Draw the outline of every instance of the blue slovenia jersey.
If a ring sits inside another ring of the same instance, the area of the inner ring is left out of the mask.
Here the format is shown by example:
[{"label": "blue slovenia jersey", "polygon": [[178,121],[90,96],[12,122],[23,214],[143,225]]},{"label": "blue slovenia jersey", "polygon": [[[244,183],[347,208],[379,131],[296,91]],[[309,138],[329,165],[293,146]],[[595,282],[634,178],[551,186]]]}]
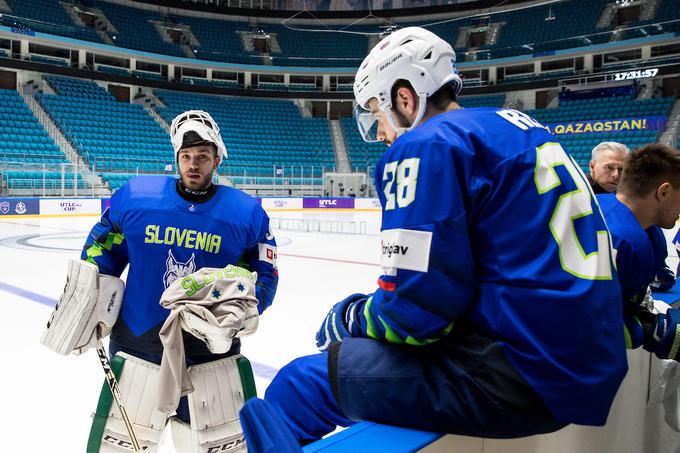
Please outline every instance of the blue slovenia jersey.
[{"label": "blue slovenia jersey", "polygon": [[584,174],[545,128],[524,113],[503,109],[482,108],[454,110],[434,117],[398,139],[379,160],[375,176],[382,207],[382,274],[377,292],[361,297],[355,320],[364,336],[392,343],[422,345],[442,339],[460,322],[485,330],[501,343],[509,360],[532,386],[558,421],[598,425],[604,423],[616,392],[627,370],[621,310],[621,296],[613,263],[608,232]]},{"label": "blue slovenia jersey", "polygon": [[667,254],[667,249],[665,237],[660,227],[652,226],[645,230],[640,225],[629,208],[619,201],[614,194],[596,195],[612,237],[613,245],[617,252],[616,256],[617,270],[622,292],[623,304],[640,301],[640,292],[644,293],[647,287],[654,279],[659,270],[663,268]]},{"label": "blue slovenia jersey", "polygon": [[255,199],[237,190],[219,185],[213,197],[202,203],[191,202],[181,198],[176,189],[176,179],[169,177],[139,177],[131,180],[111,197],[111,205],[91,231],[80,257],[97,265],[101,274],[120,276],[129,263],[124,301],[119,318],[112,335],[126,338],[143,337],[134,347],[155,354],[162,349],[157,333],[170,312],[159,304],[162,293],[174,280],[205,267],[223,267],[229,264],[241,266],[258,273],[256,288],[260,313],[272,303],[278,280],[276,265],[276,241],[269,231],[269,219]]}]

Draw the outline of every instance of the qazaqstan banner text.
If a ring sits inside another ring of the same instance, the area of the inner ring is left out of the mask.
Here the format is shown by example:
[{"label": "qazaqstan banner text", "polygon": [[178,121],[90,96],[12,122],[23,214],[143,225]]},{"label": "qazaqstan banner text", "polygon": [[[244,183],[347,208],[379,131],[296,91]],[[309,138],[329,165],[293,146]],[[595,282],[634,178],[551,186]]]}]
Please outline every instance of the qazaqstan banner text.
[{"label": "qazaqstan banner text", "polygon": [[597,120],[574,121],[555,123],[544,124],[553,135],[569,134],[596,133],[609,132],[622,132],[648,130],[658,130],[663,131],[666,126],[666,116],[648,116],[641,117]]}]

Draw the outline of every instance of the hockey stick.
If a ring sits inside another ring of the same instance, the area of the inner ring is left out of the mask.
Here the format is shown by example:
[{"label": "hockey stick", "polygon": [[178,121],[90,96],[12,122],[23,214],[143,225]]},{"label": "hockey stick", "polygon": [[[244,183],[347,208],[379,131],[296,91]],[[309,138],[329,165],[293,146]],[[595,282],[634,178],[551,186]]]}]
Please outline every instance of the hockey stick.
[{"label": "hockey stick", "polygon": [[127,431],[130,437],[131,443],[134,451],[141,451],[141,446],[125,409],[123,399],[119,389],[117,381],[115,376],[111,369],[111,365],[108,356],[98,332],[97,333],[97,345],[96,349],[105,374],[105,378],[111,392],[120,412]]}]

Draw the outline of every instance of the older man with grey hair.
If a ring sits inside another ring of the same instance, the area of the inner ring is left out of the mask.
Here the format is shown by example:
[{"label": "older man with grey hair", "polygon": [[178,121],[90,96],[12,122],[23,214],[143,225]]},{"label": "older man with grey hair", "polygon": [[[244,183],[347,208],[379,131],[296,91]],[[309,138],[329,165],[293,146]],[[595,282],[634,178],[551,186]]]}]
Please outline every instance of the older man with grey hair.
[{"label": "older man with grey hair", "polygon": [[588,178],[595,194],[608,193],[615,192],[618,185],[623,167],[624,160],[630,151],[626,145],[616,142],[602,142],[595,147],[592,151],[592,157],[589,165],[590,171]]},{"label": "older man with grey hair", "polygon": [[[592,156],[590,164],[590,172],[588,179],[592,187],[595,194],[600,194],[616,192],[622,173],[624,161],[630,153],[629,149],[626,145],[616,142],[601,142],[592,151]],[[662,292],[670,290],[675,285],[675,274],[666,264],[657,274],[650,286],[653,291]]]}]

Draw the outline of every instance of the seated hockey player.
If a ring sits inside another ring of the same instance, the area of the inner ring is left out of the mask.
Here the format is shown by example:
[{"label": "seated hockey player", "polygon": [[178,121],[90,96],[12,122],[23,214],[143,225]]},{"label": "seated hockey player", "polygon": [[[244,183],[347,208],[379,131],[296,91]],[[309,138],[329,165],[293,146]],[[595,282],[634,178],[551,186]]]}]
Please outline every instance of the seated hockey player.
[{"label": "seated hockey player", "polygon": [[672,308],[660,313],[653,309],[648,290],[660,269],[664,268],[667,255],[666,239],[661,228],[673,228],[680,214],[680,153],[663,144],[651,144],[633,151],[624,164],[622,176],[616,194],[598,194],[597,198],[611,234],[616,254],[617,271],[621,287],[626,339],[626,346],[632,349],[641,346],[662,359],[680,360],[680,309]]},{"label": "seated hockey player", "polygon": [[[236,265],[258,275],[255,285],[258,312],[262,313],[272,302],[277,287],[276,242],[269,229],[269,218],[255,199],[233,188],[213,184],[212,179],[226,152],[217,124],[207,112],[187,110],[172,121],[171,137],[179,178],[155,176],[133,178],[112,196],[110,208],[105,211],[87,238],[81,258],[98,269],[100,283],[119,276],[129,266],[124,297],[109,341],[110,353],[125,358],[120,384],[124,399],[136,409],[128,411],[145,451],[154,451],[173,408],[158,411],[157,386],[149,376],[156,376],[164,350],[158,333],[171,312],[159,303],[164,292],[176,281],[204,268],[223,268],[228,265]],[[184,331],[182,345],[189,372],[206,375],[193,377],[194,393],[180,399],[173,418],[173,438],[181,452],[205,452],[237,445],[236,451],[245,451],[238,421],[238,403],[211,396],[243,394],[238,376],[239,338],[230,341],[229,350],[213,353],[203,340]],[[87,452],[130,451],[128,435],[113,406],[110,412],[104,408],[104,422],[94,421]],[[204,420],[207,413],[230,414],[238,429],[224,438],[219,436],[226,431],[215,425],[215,420],[199,426],[195,420]],[[48,327],[47,342],[60,334]],[[193,404],[192,396],[208,401],[207,405]],[[100,406],[111,396],[106,389],[100,398]],[[76,287],[71,290],[76,293],[93,289]],[[220,298],[219,290],[210,297]],[[79,275],[76,269],[69,280]]]},{"label": "seated hockey player", "polygon": [[304,444],[359,419],[430,431],[499,438],[519,437],[558,430],[567,424],[603,425],[627,369],[619,292],[608,231],[583,173],[544,126],[522,112],[500,108],[461,109],[456,101],[462,82],[456,71],[454,51],[449,44],[424,28],[408,27],[388,35],[374,47],[358,69],[354,85],[359,129],[367,140],[382,140],[390,146],[376,166],[375,181],[382,207],[381,258],[382,275],[373,294],[352,294],[330,310],[316,336],[321,354],[298,358],[279,371],[261,400],[250,400],[240,414],[251,453],[266,451],[266,438],[279,431],[287,432]]},{"label": "seated hockey player", "polygon": [[[623,164],[630,151],[628,147],[621,143],[608,141],[599,143],[592,151],[592,158],[589,165],[589,173],[587,176],[593,190],[596,195],[616,192],[620,181],[623,168]],[[665,264],[658,271],[654,280],[650,285],[653,291],[667,291],[675,284],[675,276],[672,270]]]}]

